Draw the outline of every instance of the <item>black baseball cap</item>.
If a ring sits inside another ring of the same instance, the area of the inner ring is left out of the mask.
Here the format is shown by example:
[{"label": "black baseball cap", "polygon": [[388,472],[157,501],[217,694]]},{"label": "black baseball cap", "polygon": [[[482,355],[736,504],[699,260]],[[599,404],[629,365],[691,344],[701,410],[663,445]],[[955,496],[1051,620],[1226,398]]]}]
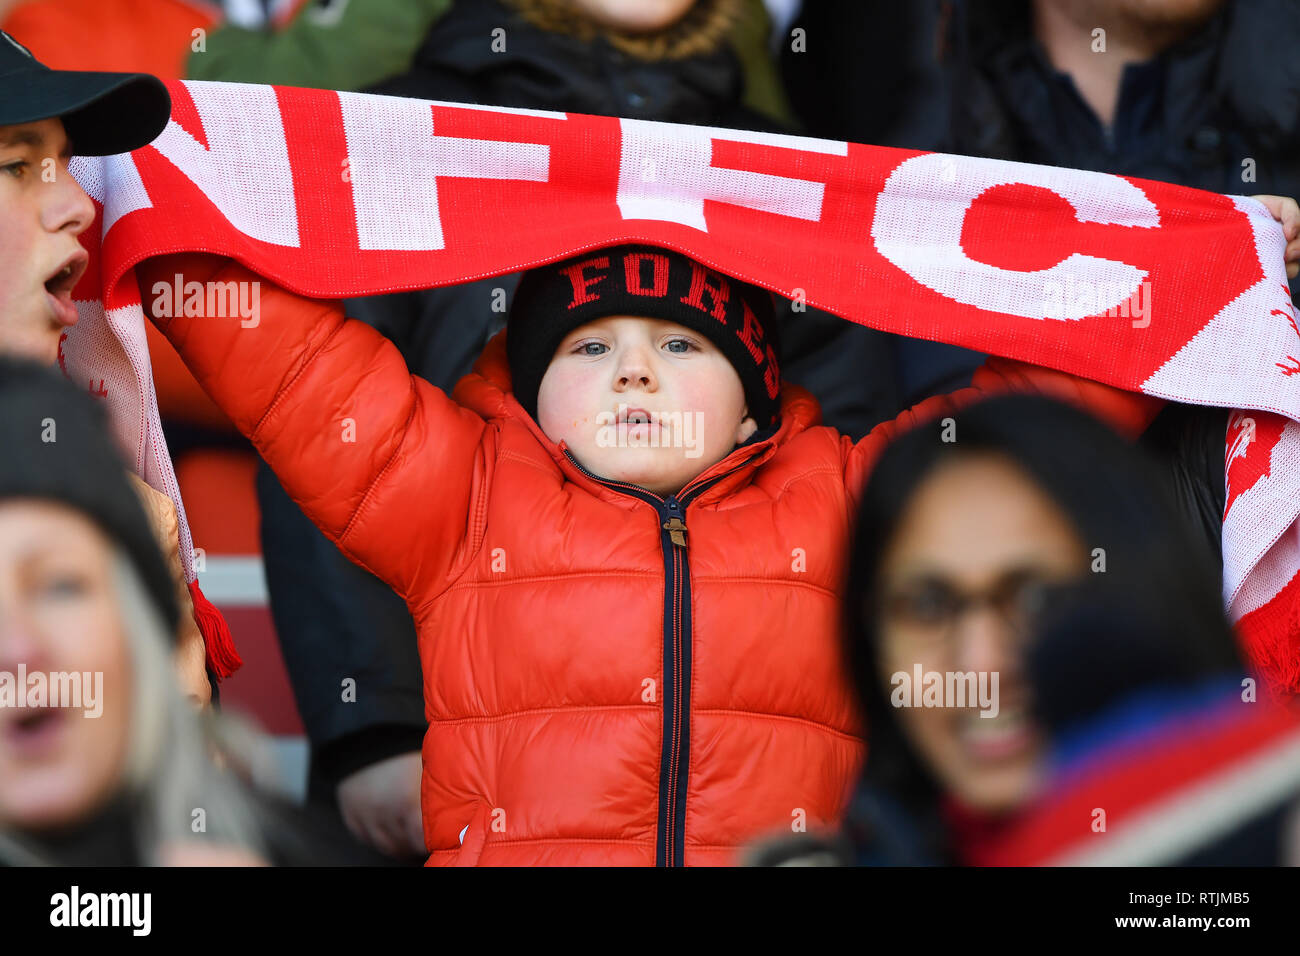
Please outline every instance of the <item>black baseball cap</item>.
[{"label": "black baseball cap", "polygon": [[150,143],[165,127],[171,112],[170,97],[163,82],[150,74],[53,70],[36,60],[30,52],[7,33],[0,31],[0,126],[29,123],[52,118],[61,118],[75,154],[89,156],[110,155],[134,150]]}]

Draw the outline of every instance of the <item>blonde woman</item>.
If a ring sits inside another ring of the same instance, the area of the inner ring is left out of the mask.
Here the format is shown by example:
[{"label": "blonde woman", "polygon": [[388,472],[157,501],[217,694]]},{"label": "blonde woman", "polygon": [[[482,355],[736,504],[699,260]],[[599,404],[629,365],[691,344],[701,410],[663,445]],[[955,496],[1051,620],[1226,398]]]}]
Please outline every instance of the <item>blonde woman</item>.
[{"label": "blonde woman", "polygon": [[222,743],[218,717],[196,713],[177,683],[173,662],[179,610],[170,574],[93,401],[48,370],[25,361],[0,358],[0,513],[0,864],[195,865],[366,861],[352,856],[346,834],[305,826],[295,813],[254,792],[228,765],[239,766]]}]

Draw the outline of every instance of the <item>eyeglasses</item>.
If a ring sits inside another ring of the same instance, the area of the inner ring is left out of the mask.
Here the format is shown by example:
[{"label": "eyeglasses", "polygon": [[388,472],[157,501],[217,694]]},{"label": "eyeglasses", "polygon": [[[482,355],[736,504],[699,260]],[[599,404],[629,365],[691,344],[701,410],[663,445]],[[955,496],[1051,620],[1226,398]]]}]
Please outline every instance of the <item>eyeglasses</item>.
[{"label": "eyeglasses", "polygon": [[1048,578],[1036,572],[1016,572],[1004,577],[986,589],[975,592],[963,592],[942,579],[927,578],[894,588],[885,588],[878,602],[882,622],[930,638],[946,640],[955,632],[957,622],[970,611],[986,606],[994,609],[1017,639],[1026,639],[1035,633],[1046,611],[1059,603],[1074,586],[1072,582]]}]

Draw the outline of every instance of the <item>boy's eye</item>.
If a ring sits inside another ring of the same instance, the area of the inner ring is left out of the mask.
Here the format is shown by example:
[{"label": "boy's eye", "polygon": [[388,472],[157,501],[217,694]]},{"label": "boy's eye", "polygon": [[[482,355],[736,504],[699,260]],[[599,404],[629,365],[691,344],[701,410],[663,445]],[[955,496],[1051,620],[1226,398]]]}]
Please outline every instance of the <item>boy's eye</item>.
[{"label": "boy's eye", "polygon": [[[670,350],[678,354],[683,354],[695,348],[694,343],[687,339],[683,338],[674,338],[664,344],[670,348]],[[683,347],[679,349],[672,349],[671,346],[680,344]]]},{"label": "boy's eye", "polygon": [[0,166],[0,170],[16,179],[20,179],[24,175],[29,164],[25,161],[20,160]]},{"label": "boy's eye", "polygon": [[604,353],[600,351],[591,351],[591,349],[607,349],[604,343],[592,341],[581,343],[574,348],[574,351],[579,354],[596,356]]}]

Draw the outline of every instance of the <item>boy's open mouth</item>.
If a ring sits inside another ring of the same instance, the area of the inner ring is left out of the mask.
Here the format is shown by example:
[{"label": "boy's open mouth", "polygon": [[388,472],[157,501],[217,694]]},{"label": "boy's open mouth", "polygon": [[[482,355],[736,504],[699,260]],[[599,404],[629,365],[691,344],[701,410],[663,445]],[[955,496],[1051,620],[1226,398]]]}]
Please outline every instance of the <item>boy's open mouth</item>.
[{"label": "boy's open mouth", "polygon": [[637,407],[628,407],[620,405],[618,413],[616,417],[616,424],[654,424],[654,417],[645,409]]},{"label": "boy's open mouth", "polygon": [[65,260],[58,270],[45,281],[44,286],[50,298],[55,315],[59,322],[68,326],[75,325],[78,316],[76,308],[72,301],[72,292],[88,267],[88,255],[84,249],[79,249]]}]

